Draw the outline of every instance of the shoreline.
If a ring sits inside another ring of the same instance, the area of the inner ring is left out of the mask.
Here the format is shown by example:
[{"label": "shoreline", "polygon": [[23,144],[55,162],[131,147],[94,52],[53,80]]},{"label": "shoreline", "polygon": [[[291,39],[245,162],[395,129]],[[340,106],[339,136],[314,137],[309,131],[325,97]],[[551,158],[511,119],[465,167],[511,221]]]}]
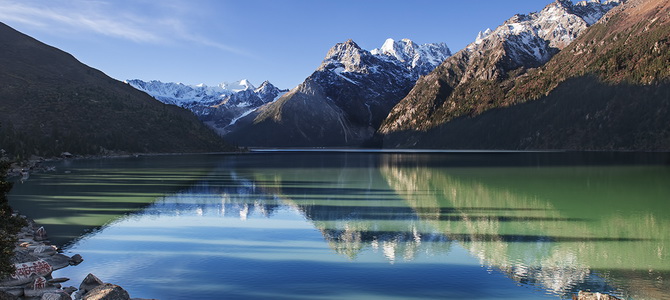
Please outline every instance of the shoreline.
[{"label": "shoreline", "polygon": [[63,277],[53,278],[53,272],[68,267],[75,267],[85,260],[78,254],[70,256],[63,254],[61,249],[51,243],[44,228],[28,217],[15,213],[14,215],[24,220],[26,224],[16,235],[17,240],[13,252],[12,262],[16,269],[15,273],[0,279],[0,299],[45,299],[49,300],[94,299],[108,299],[129,300],[146,300],[139,298],[131,298],[127,291],[117,285],[104,282],[90,272],[78,286],[63,286],[71,279]]},{"label": "shoreline", "polygon": [[23,177],[35,172],[40,173],[54,171],[54,169],[43,165],[45,163],[51,163],[69,160],[84,160],[107,159],[137,158],[144,156],[152,157],[157,156],[175,156],[198,155],[233,155],[249,153],[249,151],[241,151],[239,152],[192,152],[158,153],[124,153],[93,155],[62,155],[59,157],[52,157],[46,158],[33,155],[28,159],[16,162],[12,162],[5,175],[9,179],[17,177]]}]

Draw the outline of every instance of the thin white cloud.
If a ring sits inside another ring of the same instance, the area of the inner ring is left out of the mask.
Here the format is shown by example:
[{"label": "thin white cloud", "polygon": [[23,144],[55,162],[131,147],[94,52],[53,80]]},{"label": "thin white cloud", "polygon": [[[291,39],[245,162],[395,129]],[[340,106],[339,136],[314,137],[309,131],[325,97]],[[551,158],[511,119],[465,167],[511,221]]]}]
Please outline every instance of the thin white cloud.
[{"label": "thin white cloud", "polygon": [[[115,38],[124,39],[138,43],[159,44],[178,44],[187,42],[202,46],[211,47],[235,54],[252,57],[244,51],[194,33],[186,27],[181,19],[185,16],[169,15],[149,17],[143,14],[132,13],[129,6],[124,6],[117,3],[101,1],[41,1],[26,1],[0,0],[0,21],[21,23],[42,31],[63,32],[70,34],[90,33]],[[161,5],[161,1],[155,1],[155,5]],[[173,7],[165,11],[175,11]]]},{"label": "thin white cloud", "polygon": [[[73,10],[72,7],[45,7],[43,3],[39,4],[27,1],[20,2],[4,1],[0,1],[0,20],[19,22],[39,29],[55,31],[66,31],[74,33],[88,32],[140,42],[154,43],[165,42],[164,38],[157,34],[143,28],[142,24],[128,17],[118,18],[114,18],[112,12],[104,12],[98,9],[94,10],[88,9],[84,11]],[[83,9],[92,7],[91,6],[79,6]]]}]

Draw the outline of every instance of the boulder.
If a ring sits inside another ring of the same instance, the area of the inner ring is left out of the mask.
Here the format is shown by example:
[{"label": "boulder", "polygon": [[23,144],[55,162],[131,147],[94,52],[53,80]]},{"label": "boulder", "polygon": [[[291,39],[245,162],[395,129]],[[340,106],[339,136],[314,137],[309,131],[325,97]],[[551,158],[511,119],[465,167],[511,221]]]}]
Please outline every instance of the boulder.
[{"label": "boulder", "polygon": [[51,292],[43,294],[40,300],[72,300],[72,299],[69,294],[68,294],[63,291],[59,291],[61,292]]},{"label": "boulder", "polygon": [[57,250],[53,246],[41,245],[40,246],[36,246],[33,250],[33,255],[35,255],[39,257],[48,257],[57,254]]},{"label": "boulder", "polygon": [[79,264],[84,261],[84,260],[80,254],[76,254],[72,256],[69,262],[70,265],[75,266]]},{"label": "boulder", "polygon": [[28,288],[24,288],[24,297],[27,298],[41,298],[44,294],[53,293],[58,293],[62,290],[60,290],[56,288],[34,289],[32,287]]},{"label": "boulder", "polygon": [[53,270],[57,270],[70,266],[70,262],[71,258],[63,254],[58,253],[58,254],[53,255],[48,257],[44,257],[43,260],[50,264],[52,266]]},{"label": "boulder", "polygon": [[101,280],[94,275],[90,273],[84,278],[84,279],[80,285],[79,289],[79,293],[80,295],[84,295],[95,288],[104,284]]},{"label": "boulder", "polygon": [[37,278],[49,276],[52,272],[53,268],[47,261],[38,258],[23,251],[15,252],[13,259],[16,271],[8,277],[0,280],[0,286],[17,286],[32,282]]},{"label": "boulder", "polygon": [[87,293],[83,295],[82,300],[130,300],[129,293],[120,286],[109,283],[106,283],[91,290]]}]

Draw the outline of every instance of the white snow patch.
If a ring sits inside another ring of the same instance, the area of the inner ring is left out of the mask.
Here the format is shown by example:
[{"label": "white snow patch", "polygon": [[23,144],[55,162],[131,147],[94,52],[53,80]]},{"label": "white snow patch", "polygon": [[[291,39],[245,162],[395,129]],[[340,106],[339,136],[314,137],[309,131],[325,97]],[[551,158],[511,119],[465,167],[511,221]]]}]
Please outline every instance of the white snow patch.
[{"label": "white snow patch", "polygon": [[339,67],[332,70],[333,72],[334,73],[340,77],[354,84],[358,85],[358,83],[348,78],[342,74],[344,72],[344,68],[343,67]]}]

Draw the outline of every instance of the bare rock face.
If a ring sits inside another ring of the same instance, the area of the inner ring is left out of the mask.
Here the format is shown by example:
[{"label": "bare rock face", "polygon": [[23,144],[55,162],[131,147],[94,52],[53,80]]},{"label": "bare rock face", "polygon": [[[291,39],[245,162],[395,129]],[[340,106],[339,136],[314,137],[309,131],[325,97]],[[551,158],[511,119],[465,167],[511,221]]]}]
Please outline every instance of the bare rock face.
[{"label": "bare rock face", "polygon": [[82,300],[130,300],[129,293],[120,286],[109,283],[104,284],[100,285],[95,288],[91,290],[82,297]]}]

